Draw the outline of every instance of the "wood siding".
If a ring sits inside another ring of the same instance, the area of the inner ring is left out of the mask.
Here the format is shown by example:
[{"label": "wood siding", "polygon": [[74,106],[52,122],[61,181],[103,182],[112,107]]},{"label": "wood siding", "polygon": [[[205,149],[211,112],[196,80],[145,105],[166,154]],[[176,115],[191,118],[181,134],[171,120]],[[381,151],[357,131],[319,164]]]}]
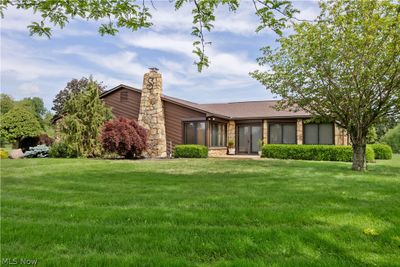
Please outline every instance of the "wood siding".
[{"label": "wood siding", "polygon": [[[202,118],[206,119],[205,114],[167,101],[163,101],[166,129],[167,146],[169,146],[169,142],[172,141],[173,146],[183,143],[183,120],[198,120]],[[126,117],[126,118],[138,120],[140,106],[141,94],[132,90],[122,88],[105,96],[102,98],[105,102],[107,106],[112,108],[112,112],[115,117]],[[128,93],[128,101],[121,101],[121,92]]]},{"label": "wood siding", "polygon": [[188,118],[198,118],[202,117],[206,120],[205,114],[197,111],[165,101],[163,101],[166,127],[166,131],[167,145],[171,140],[173,146],[183,143],[183,123],[182,121]]},{"label": "wood siding", "polygon": [[[112,112],[115,117],[125,117],[125,118],[138,120],[139,111],[140,107],[140,102],[141,94],[132,90],[126,89],[120,89],[107,95],[102,98],[105,102],[107,106],[112,108]],[[126,96],[127,94],[127,101],[121,101],[121,92]]]}]

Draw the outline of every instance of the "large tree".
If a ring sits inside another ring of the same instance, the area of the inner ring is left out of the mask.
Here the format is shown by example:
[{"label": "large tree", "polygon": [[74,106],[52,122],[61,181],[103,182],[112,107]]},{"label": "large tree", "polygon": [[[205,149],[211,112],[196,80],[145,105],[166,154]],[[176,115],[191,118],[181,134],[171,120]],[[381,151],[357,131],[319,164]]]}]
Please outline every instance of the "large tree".
[{"label": "large tree", "polygon": [[283,97],[278,108],[286,108],[292,106],[297,106],[315,115],[327,118],[334,121],[340,126],[346,129],[350,136],[353,148],[353,170],[364,170],[366,166],[365,154],[368,130],[371,126],[388,116],[392,116],[399,112],[400,100],[400,7],[398,2],[390,0],[377,1],[373,0],[360,1],[356,0],[332,0],[321,3],[321,14],[317,22],[313,23],[306,22],[294,24],[294,33],[286,37],[282,37],[278,40],[280,45],[277,49],[273,50],[267,47],[263,49],[263,57],[259,59],[259,64],[268,66],[268,70],[256,71],[250,74],[274,93]]},{"label": "large tree", "polygon": [[90,79],[89,80],[86,89],[72,96],[65,104],[63,109],[64,115],[59,121],[61,133],[62,133],[61,138],[68,146],[80,156],[87,157],[95,157],[100,155],[102,149],[100,141],[101,129],[104,122],[111,118],[111,110],[105,106],[104,102],[100,98],[97,83]]},{"label": "large tree", "polygon": [[[142,28],[148,28],[152,26],[151,17],[152,17],[149,6],[155,7],[153,1],[143,0],[77,0],[65,1],[43,0],[2,0],[0,3],[0,13],[3,18],[6,8],[9,7],[15,7],[19,9],[33,10],[41,15],[41,20],[32,22],[28,27],[31,35],[47,36],[51,36],[52,26],[63,28],[71,19],[80,18],[84,20],[100,21],[106,21],[101,24],[99,28],[99,33],[103,35],[107,34],[114,35],[118,32],[118,28],[124,27],[135,31]],[[215,17],[216,9],[220,6],[228,6],[230,11],[235,12],[239,7],[239,0],[171,0],[176,10],[181,9],[183,6],[190,5],[192,9],[193,23],[192,34],[196,39],[193,43],[194,48],[193,53],[198,56],[197,65],[200,72],[203,67],[209,66],[209,62],[208,58],[205,54],[205,46],[210,43],[206,41],[205,32],[212,30]],[[280,34],[287,20],[293,18],[297,10],[293,8],[291,2],[286,0],[252,0],[255,14],[259,17],[259,25],[255,25],[255,30],[260,31],[265,28],[269,28]]]},{"label": "large tree", "polygon": [[15,105],[19,105],[24,107],[35,115],[40,124],[44,131],[49,126],[44,120],[45,115],[49,111],[45,108],[44,104],[43,99],[39,97],[28,97],[30,98],[25,98],[19,101],[15,101]]},{"label": "large tree", "polygon": [[13,98],[9,95],[2,93],[0,95],[0,114],[4,114],[8,112],[8,111],[12,109],[15,103]]},{"label": "large tree", "polygon": [[18,105],[2,116],[0,130],[0,137],[15,143],[15,147],[19,147],[22,139],[26,137],[33,137],[39,135],[42,129],[38,120],[34,114],[29,110],[22,106]]},{"label": "large tree", "polygon": [[94,84],[97,88],[100,94],[101,93],[105,90],[105,86],[100,82],[95,81],[90,78],[83,77],[80,79],[73,79],[67,83],[66,87],[59,92],[55,97],[53,101],[53,105],[52,110],[56,111],[56,115],[61,115],[64,113],[64,109],[65,103],[75,95],[84,91],[88,89],[89,82],[95,83]]},{"label": "large tree", "polygon": [[39,118],[43,119],[44,115],[46,114],[47,110],[44,105],[43,99],[39,97],[28,97],[18,101],[18,104],[25,106],[28,109],[32,110],[33,113]]}]

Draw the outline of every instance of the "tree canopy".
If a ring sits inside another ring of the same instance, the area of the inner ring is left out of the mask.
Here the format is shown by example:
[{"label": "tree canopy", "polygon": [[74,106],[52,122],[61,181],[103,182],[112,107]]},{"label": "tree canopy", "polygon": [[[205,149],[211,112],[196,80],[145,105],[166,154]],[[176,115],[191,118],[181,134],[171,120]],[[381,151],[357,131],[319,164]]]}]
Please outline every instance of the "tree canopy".
[{"label": "tree canopy", "polygon": [[14,104],[14,99],[10,96],[6,94],[2,93],[0,95],[0,114],[4,114],[6,113],[13,108]]},{"label": "tree canopy", "polygon": [[24,107],[17,105],[4,115],[3,114],[0,129],[0,133],[1,137],[7,140],[16,142],[16,146],[18,147],[22,139],[26,137],[33,137],[39,135],[42,130],[39,122],[34,114],[30,111]]},{"label": "tree canopy", "polygon": [[[66,87],[59,92],[55,97],[53,101],[53,105],[52,110],[56,111],[56,115],[62,115],[64,112],[64,107],[66,102],[73,96],[86,90],[87,90],[88,86],[89,83],[91,78],[87,78],[83,77],[80,79],[73,79],[67,83]],[[92,80],[94,81],[92,81],[97,88],[99,92],[100,93],[101,93],[105,90],[105,86],[100,82],[99,82]]]},{"label": "tree canopy", "polygon": [[269,66],[269,70],[256,71],[250,74],[258,80],[275,94],[280,95],[283,99],[278,107],[283,108],[295,106],[303,109],[317,116],[328,118],[347,130],[350,136],[353,147],[353,170],[364,170],[366,166],[365,159],[365,147],[369,128],[387,116],[394,116],[400,112],[400,12],[399,4],[389,0],[376,1],[372,0],[361,1],[353,0],[330,0],[321,3],[321,13],[316,23],[306,22],[294,24],[294,34],[278,39],[280,45],[277,49],[273,50],[268,47],[263,48],[263,55],[258,62],[263,66]]},{"label": "tree canopy", "polygon": [[42,98],[38,97],[32,97],[24,98],[21,100],[16,100],[11,96],[4,93],[0,95],[0,100],[1,114],[5,114],[9,112],[13,107],[19,106],[28,111],[34,115],[38,121],[43,131],[44,131],[51,135],[53,131],[51,123],[51,119],[53,115],[48,111],[44,105]]},{"label": "tree canopy", "polygon": [[62,133],[61,138],[72,150],[76,152],[78,156],[91,157],[100,156],[102,149],[100,141],[101,128],[105,121],[111,118],[111,110],[105,106],[104,102],[100,99],[98,87],[97,83],[90,78],[87,84],[87,88],[76,94],[75,94],[66,102],[63,110],[64,114],[63,118],[59,121],[61,133]]},{"label": "tree canopy", "polygon": [[383,136],[382,141],[383,142],[391,146],[392,149],[394,153],[400,153],[400,122],[397,126],[392,129],[391,129]]},{"label": "tree canopy", "polygon": [[20,104],[33,111],[33,113],[35,113],[38,118],[43,118],[45,115],[47,111],[47,110],[44,105],[43,99],[39,97],[28,97],[30,98],[25,98],[17,102]]},{"label": "tree canopy", "polygon": [[[52,27],[64,28],[68,24],[71,19],[80,18],[84,20],[103,21],[98,30],[101,35],[107,34],[112,35],[118,34],[119,28],[127,28],[135,31],[142,28],[148,28],[152,26],[152,20],[151,7],[155,8],[153,1],[125,0],[106,0],[102,1],[92,0],[79,0],[65,1],[43,0],[4,0],[0,2],[0,13],[3,18],[7,7],[14,7],[27,10],[31,9],[40,14],[42,19],[31,23],[28,27],[31,35],[45,36],[50,37],[52,34]],[[192,52],[198,56],[196,63],[200,72],[203,67],[209,66],[209,60],[205,53],[205,46],[211,43],[206,41],[205,32],[212,31],[216,10],[219,6],[228,6],[231,12],[235,12],[239,7],[239,0],[171,0],[176,10],[181,9],[183,6],[190,5],[192,9],[193,22],[192,29],[192,34],[196,39],[193,43],[194,48]],[[287,20],[291,19],[298,12],[293,6],[290,1],[284,0],[252,0],[255,14],[259,17],[259,25],[254,26],[256,31],[260,31],[266,28],[273,29],[276,33],[281,34],[286,24]]]}]

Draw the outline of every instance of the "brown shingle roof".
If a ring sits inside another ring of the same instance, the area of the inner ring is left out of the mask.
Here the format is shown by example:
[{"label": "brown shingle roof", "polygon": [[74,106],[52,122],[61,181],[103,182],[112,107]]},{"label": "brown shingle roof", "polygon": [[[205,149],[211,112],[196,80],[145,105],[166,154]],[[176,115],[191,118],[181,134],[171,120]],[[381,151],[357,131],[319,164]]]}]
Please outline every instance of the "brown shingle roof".
[{"label": "brown shingle roof", "polygon": [[266,100],[262,101],[252,101],[240,102],[226,103],[204,104],[200,104],[201,108],[208,110],[213,113],[220,114],[233,118],[237,119],[258,118],[275,118],[298,117],[308,117],[311,115],[309,113],[302,111],[297,111],[297,112],[286,110],[281,110],[279,111],[274,108],[275,104],[279,101],[275,100]]},{"label": "brown shingle roof", "polygon": [[[297,111],[297,112],[285,110],[277,111],[274,107],[278,100],[250,101],[242,102],[222,103],[200,104],[177,98],[164,95],[163,94],[162,99],[168,101],[190,108],[206,113],[209,116],[213,116],[225,118],[240,119],[272,118],[287,118],[310,117],[312,116],[304,111]],[[142,90],[122,84],[105,92],[100,96],[103,97],[116,90],[123,88],[129,89],[141,93]]]}]

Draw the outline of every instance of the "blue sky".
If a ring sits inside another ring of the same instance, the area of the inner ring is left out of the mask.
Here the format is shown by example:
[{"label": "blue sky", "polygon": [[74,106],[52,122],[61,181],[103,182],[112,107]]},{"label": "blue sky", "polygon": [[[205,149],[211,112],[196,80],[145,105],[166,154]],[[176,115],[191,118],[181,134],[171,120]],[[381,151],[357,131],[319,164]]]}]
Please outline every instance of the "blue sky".
[{"label": "blue sky", "polygon": [[[248,76],[248,72],[259,68],[255,60],[260,54],[258,49],[265,45],[276,46],[276,36],[270,29],[259,33],[254,33],[258,23],[252,2],[242,1],[239,10],[235,13],[229,13],[226,8],[218,8],[214,31],[205,37],[213,44],[206,49],[212,65],[199,74],[193,62],[197,58],[191,53],[193,38],[191,34],[192,21],[190,7],[175,12],[170,1],[154,1],[157,10],[151,10],[154,24],[152,28],[133,32],[129,30],[121,29],[119,35],[102,37],[97,32],[100,22],[89,22],[82,20],[73,20],[63,29],[54,29],[51,39],[30,36],[26,26],[32,21],[38,21],[38,15],[30,11],[10,9],[5,12],[5,18],[1,20],[1,92],[12,95],[16,99],[35,96],[42,97],[47,108],[51,109],[53,97],[72,79],[92,75],[96,80],[104,82],[108,89],[122,83],[138,88],[142,87],[142,77],[149,67],[158,67],[163,76],[164,94],[200,103],[272,99],[273,95],[255,80]],[[302,12],[296,17],[312,19],[318,15],[318,4],[314,1],[295,1],[294,5]]]}]

